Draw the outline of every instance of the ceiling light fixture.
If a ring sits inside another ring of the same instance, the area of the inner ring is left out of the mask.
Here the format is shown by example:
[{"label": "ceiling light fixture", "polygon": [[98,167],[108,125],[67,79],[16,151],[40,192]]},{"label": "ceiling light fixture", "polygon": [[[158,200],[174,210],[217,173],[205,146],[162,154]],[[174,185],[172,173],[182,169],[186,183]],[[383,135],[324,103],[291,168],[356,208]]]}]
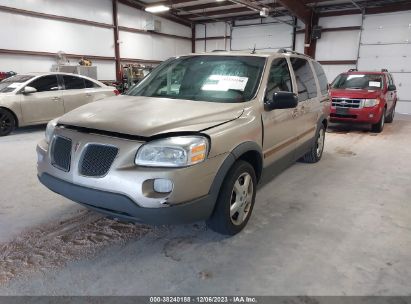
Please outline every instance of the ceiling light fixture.
[{"label": "ceiling light fixture", "polygon": [[145,11],[152,13],[157,13],[164,12],[170,10],[170,8],[164,5],[155,5],[157,6],[153,6],[147,7],[146,6]]}]

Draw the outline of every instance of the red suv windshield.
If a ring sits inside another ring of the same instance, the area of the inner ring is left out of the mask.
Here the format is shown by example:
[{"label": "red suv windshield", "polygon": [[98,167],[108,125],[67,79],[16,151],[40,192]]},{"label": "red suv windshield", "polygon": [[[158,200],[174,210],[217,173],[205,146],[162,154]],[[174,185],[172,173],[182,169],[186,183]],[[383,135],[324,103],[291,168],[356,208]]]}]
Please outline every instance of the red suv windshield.
[{"label": "red suv windshield", "polygon": [[335,80],[332,85],[332,88],[337,89],[357,89],[374,90],[378,90],[382,88],[383,84],[383,80],[382,75],[378,74],[340,74]]}]

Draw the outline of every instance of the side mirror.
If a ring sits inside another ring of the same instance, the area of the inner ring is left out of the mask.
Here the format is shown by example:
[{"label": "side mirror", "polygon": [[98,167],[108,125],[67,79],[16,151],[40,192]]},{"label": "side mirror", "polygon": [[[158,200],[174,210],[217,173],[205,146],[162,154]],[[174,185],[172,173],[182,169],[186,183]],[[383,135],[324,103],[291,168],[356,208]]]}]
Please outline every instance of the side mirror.
[{"label": "side mirror", "polygon": [[297,107],[298,103],[298,99],[297,95],[291,92],[275,92],[273,95],[272,99],[265,101],[264,106],[265,111],[270,111],[276,109],[286,109],[293,108]]},{"label": "side mirror", "polygon": [[38,90],[33,87],[27,86],[23,89],[22,93],[25,94],[31,94],[37,92],[37,91]]},{"label": "side mirror", "polygon": [[397,89],[395,85],[389,85],[388,87],[388,91],[396,91]]}]

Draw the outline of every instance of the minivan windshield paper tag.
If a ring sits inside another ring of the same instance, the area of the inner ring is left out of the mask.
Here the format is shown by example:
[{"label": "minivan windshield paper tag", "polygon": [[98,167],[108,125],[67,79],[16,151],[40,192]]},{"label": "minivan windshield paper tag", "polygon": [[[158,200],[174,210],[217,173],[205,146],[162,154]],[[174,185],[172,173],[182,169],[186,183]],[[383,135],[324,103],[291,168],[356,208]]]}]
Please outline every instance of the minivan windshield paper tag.
[{"label": "minivan windshield paper tag", "polygon": [[203,92],[204,91],[224,91],[233,90],[244,91],[248,81],[248,77],[233,76],[219,75],[210,75],[205,83],[202,87]]}]

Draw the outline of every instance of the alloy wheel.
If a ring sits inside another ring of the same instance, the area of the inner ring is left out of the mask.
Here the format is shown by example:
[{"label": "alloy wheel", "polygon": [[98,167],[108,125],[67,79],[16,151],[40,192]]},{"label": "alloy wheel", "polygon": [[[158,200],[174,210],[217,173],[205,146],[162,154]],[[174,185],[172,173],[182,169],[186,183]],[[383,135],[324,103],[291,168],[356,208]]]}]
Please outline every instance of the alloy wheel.
[{"label": "alloy wheel", "polygon": [[0,112],[0,133],[1,135],[9,133],[13,127],[13,123],[12,118],[8,113],[2,112]]},{"label": "alloy wheel", "polygon": [[321,157],[322,153],[323,153],[325,137],[325,132],[323,128],[321,128],[319,132],[319,134],[317,140],[317,148],[316,153],[317,151],[317,157]]},{"label": "alloy wheel", "polygon": [[231,220],[234,225],[240,225],[246,220],[251,208],[252,201],[254,192],[254,188],[251,175],[247,172],[240,175],[234,184],[231,196],[230,205],[230,216]]}]

